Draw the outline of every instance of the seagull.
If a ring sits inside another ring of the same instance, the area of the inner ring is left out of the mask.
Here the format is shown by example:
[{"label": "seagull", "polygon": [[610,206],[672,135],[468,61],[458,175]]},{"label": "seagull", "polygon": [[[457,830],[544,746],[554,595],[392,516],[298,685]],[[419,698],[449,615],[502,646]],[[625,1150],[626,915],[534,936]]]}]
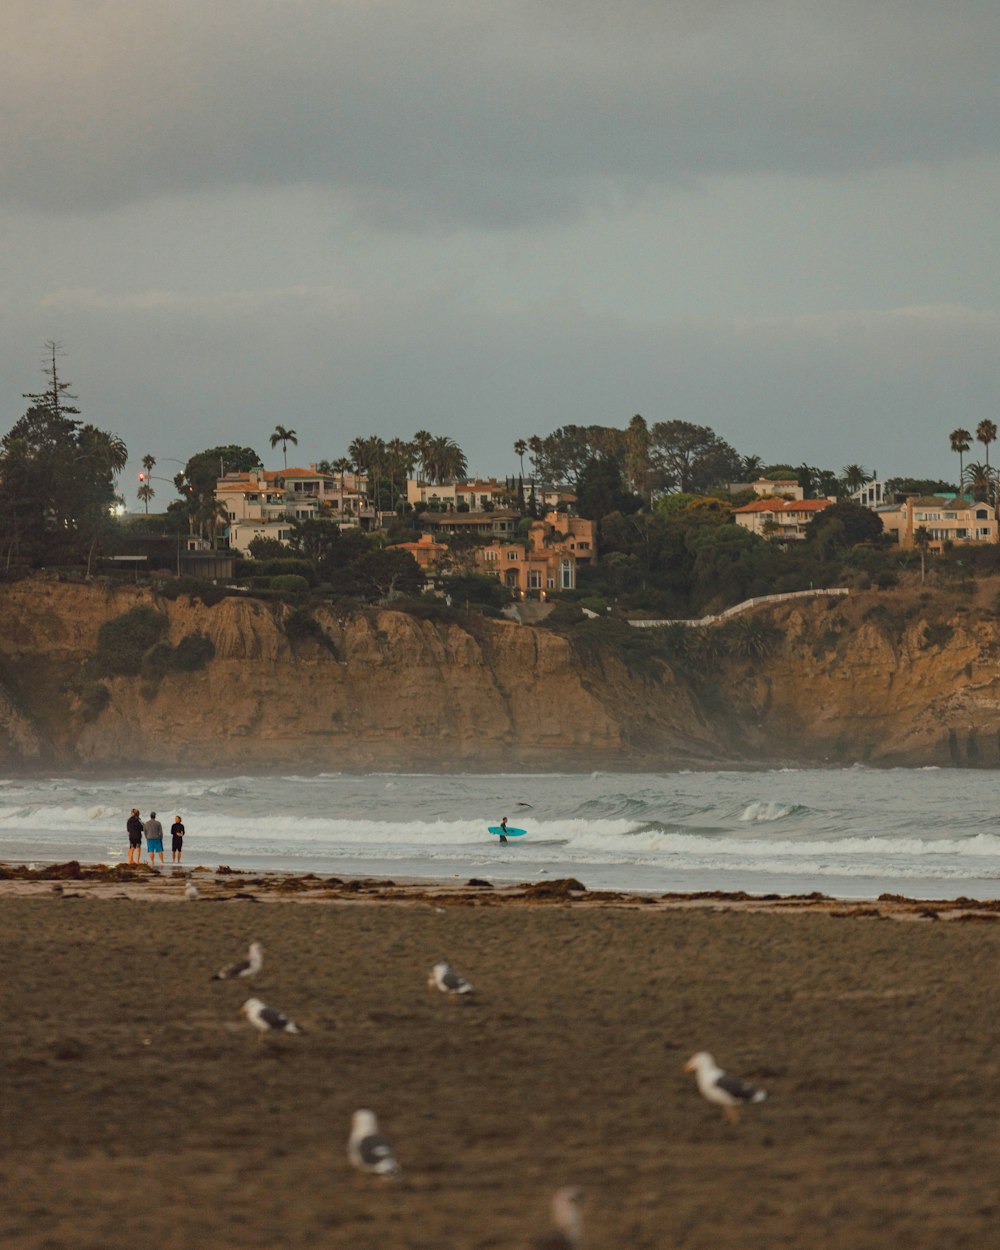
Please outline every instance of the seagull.
[{"label": "seagull", "polygon": [[186,900],[191,901],[196,901],[199,897],[199,892],[197,887],[194,883],[189,881],[185,886],[184,895]]},{"label": "seagull", "polygon": [[534,1250],[579,1250],[582,1244],[582,1215],[579,1204],[583,1196],[583,1190],[576,1187],[564,1187],[557,1190],[552,1198],[551,1207],[552,1219],[556,1230],[535,1240],[533,1244]]},{"label": "seagull", "polygon": [[685,1065],[684,1070],[695,1074],[699,1091],[705,1099],[722,1107],[727,1118],[733,1123],[738,1123],[740,1106],[749,1103],[758,1103],[764,1101],[767,1095],[765,1090],[751,1085],[719,1068],[713,1056],[707,1052],[696,1052]]},{"label": "seagull", "polygon": [[259,942],[251,942],[247,957],[224,968],[213,975],[212,980],[220,980],[251,977],[257,975],[262,967],[263,948]]},{"label": "seagull", "polygon": [[239,1011],[247,1017],[250,1024],[254,1026],[262,1035],[281,1032],[295,1034],[299,1034],[303,1031],[286,1015],[274,1009],[267,1007],[259,998],[251,997],[245,1001]]},{"label": "seagull", "polygon": [[436,988],[446,995],[461,995],[473,993],[474,988],[469,981],[455,971],[447,961],[441,961],[433,966],[428,978],[428,989]]},{"label": "seagull", "polygon": [[348,1159],[359,1170],[376,1174],[386,1179],[397,1179],[401,1174],[401,1169],[396,1159],[393,1148],[386,1138],[379,1133],[376,1116],[370,1110],[359,1110],[353,1113],[351,1131],[348,1142]]}]

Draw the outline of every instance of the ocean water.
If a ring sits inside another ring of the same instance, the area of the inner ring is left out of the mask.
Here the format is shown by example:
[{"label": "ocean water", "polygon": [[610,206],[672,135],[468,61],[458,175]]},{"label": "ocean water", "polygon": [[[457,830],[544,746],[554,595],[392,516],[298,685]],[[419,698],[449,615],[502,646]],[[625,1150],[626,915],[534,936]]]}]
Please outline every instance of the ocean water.
[{"label": "ocean water", "polygon": [[[187,825],[185,865],[449,880],[476,877],[504,883],[573,876],[589,887],[657,892],[719,889],[769,893],[822,892],[842,898],[870,898],[887,891],[918,897],[1000,897],[1000,806],[996,773],[948,769],[872,770],[857,767],[843,770],[714,771],[654,774],[438,775],[389,774],[194,778],[82,778],[0,779],[0,860],[23,862],[123,862],[126,855],[125,821],[131,806],[157,810],[166,830],[177,812]],[[485,829],[504,816],[527,835],[502,846]]]}]

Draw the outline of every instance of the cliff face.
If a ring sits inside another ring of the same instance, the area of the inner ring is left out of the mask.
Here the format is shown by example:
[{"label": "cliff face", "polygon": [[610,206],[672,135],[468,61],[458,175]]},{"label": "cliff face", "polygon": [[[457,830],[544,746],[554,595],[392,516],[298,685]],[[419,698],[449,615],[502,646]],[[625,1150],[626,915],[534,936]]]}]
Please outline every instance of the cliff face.
[{"label": "cliff face", "polygon": [[[628,745],[646,732],[673,745],[681,761],[712,754],[712,740],[688,736],[687,723],[697,719],[686,691],[667,675],[661,708],[651,717],[626,719],[621,710],[639,695],[625,666],[612,659],[595,671],[581,672],[568,642],[551,633],[505,622],[477,621],[475,633],[389,611],[342,618],[321,609],[314,615],[330,642],[288,639],[280,622],[287,609],[230,597],[211,607],[184,599],[162,602],[146,590],[125,591],[36,580],[0,587],[0,764],[152,765],[243,770],[413,768],[474,770],[507,767],[539,769],[628,765]],[[79,695],[81,669],[97,649],[98,627],[140,603],[153,606],[170,621],[166,640],[175,646],[186,633],[201,632],[213,642],[216,656],[201,672],[169,674],[154,684],[137,677],[104,678],[111,700],[96,713]]]},{"label": "cliff face", "polygon": [[[383,611],[341,618],[331,609],[314,613],[326,638],[288,638],[283,625],[288,609],[230,597],[211,607],[185,598],[162,602],[150,592],[35,580],[0,586],[0,764],[8,769],[97,765],[225,770],[512,769],[669,768],[727,763],[828,762],[997,764],[1000,760],[1000,625],[987,614],[956,613],[947,623],[900,611],[895,619],[871,612],[872,598],[809,603],[772,615],[784,637],[764,659],[727,662],[707,679],[681,679],[664,663],[633,670],[612,652],[582,659],[569,642],[550,631],[478,619],[465,628]],[[85,665],[97,652],[99,627],[141,603],[165,616],[169,644],[195,632],[210,638],[216,654],[203,670],[162,676],[102,678],[101,699],[88,701]]]}]

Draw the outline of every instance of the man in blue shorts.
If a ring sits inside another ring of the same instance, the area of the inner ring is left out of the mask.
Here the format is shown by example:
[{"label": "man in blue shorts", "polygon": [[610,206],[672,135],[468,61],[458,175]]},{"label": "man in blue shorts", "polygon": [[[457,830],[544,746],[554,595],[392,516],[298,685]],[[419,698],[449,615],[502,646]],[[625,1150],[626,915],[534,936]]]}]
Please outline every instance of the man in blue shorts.
[{"label": "man in blue shorts", "polygon": [[157,819],[154,810],[144,825],[144,832],[146,839],[151,868],[154,867],[155,855],[159,854],[160,862],[164,864],[163,831],[161,823]]}]

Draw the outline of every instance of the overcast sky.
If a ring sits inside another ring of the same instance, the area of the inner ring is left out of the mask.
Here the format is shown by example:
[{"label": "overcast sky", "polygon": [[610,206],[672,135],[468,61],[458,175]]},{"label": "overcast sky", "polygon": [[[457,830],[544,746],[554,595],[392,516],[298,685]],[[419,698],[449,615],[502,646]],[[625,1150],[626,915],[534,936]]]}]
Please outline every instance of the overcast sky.
[{"label": "overcast sky", "polygon": [[420,427],[456,438],[477,473],[516,473],[513,441],[569,423],[625,425],[633,414],[707,424],[744,454],[838,469],[853,461],[886,475],[957,476],[948,432],[1000,417],[1000,92],[1000,7],[992,0],[230,0],[5,0],[0,11],[0,433],[25,411],[21,393],[45,387],[39,371],[45,340],[57,340],[83,417],[124,436],[134,460],[122,482],[132,507],[138,457],[153,453],[167,477],[193,452],[218,443],[250,444],[273,466],[269,436],[278,422],[299,433],[289,463],[340,457],[355,435],[410,436]]}]

